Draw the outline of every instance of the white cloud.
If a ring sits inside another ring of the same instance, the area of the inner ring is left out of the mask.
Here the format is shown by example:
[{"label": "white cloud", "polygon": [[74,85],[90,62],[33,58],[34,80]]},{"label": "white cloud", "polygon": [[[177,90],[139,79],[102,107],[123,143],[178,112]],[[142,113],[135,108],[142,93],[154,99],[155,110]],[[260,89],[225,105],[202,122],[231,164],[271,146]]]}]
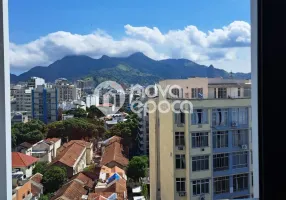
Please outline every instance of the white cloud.
[{"label": "white cloud", "polygon": [[238,62],[241,58],[237,56],[237,52],[243,47],[248,47],[250,44],[250,25],[242,21],[236,21],[219,29],[215,29],[207,32],[200,31],[196,26],[191,25],[187,26],[183,29],[177,30],[173,30],[163,33],[156,27],[151,28],[147,27],[135,27],[128,24],[124,26],[126,35],[122,38],[118,40],[114,39],[111,35],[99,29],[92,33],[85,35],[73,34],[68,32],[60,31],[52,33],[26,44],[19,45],[12,43],[10,45],[10,60],[11,64],[14,69],[21,69],[25,70],[38,65],[47,65],[67,55],[86,55],[97,58],[103,55],[122,57],[120,56],[126,56],[139,51],[154,59],[177,58],[185,58],[200,63],[215,63],[225,65],[224,63]]}]

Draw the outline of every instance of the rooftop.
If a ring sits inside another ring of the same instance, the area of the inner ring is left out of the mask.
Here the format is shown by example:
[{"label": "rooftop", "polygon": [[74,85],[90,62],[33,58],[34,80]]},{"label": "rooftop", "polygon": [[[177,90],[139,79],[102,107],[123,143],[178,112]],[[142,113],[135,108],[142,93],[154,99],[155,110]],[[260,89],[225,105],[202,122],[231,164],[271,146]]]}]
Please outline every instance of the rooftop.
[{"label": "rooftop", "polygon": [[38,161],[38,158],[33,157],[19,152],[12,152],[12,167],[14,168],[23,167],[27,167],[33,164]]},{"label": "rooftop", "polygon": [[79,173],[75,175],[71,178],[71,180],[75,180],[79,182],[85,186],[89,188],[93,188],[94,184],[94,181],[89,177],[83,173]]},{"label": "rooftop", "polygon": [[[101,166],[104,165],[106,165],[111,162],[115,162],[123,166],[127,166],[129,162],[129,161],[123,154],[123,145],[116,141],[112,143],[105,147],[104,153],[103,153],[101,162]],[[110,141],[109,142],[110,144]]]},{"label": "rooftop", "polygon": [[86,195],[88,191],[85,188],[84,190],[84,185],[77,181],[71,181],[61,187],[55,194],[51,199],[51,200],[55,200],[59,198],[61,199],[68,200],[81,200],[82,195]]}]

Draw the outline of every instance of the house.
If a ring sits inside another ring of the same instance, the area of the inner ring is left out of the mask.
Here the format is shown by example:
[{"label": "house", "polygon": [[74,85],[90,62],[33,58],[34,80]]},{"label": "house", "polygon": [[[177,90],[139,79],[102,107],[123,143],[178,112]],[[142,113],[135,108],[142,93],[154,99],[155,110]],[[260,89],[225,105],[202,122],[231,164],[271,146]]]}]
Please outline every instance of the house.
[{"label": "house", "polygon": [[20,172],[21,172],[23,173],[23,177],[24,179],[29,177],[32,176],[32,171],[35,165],[38,160],[39,159],[34,157],[18,152],[12,152],[12,165],[13,173]]},{"label": "house", "polygon": [[40,159],[38,160],[40,161],[45,161],[49,163],[56,157],[56,153],[61,144],[61,139],[59,138],[47,138],[49,139],[42,140],[32,145],[32,156]]},{"label": "house", "polygon": [[125,154],[124,148],[120,141],[121,141],[121,138],[119,137],[113,137],[104,142],[103,148],[103,152],[100,164],[102,166],[104,165],[108,167],[112,168],[116,166],[120,168],[125,169],[128,165],[129,161]]},{"label": "house", "polygon": [[81,171],[88,165],[92,164],[93,152],[93,145],[92,143],[81,140],[72,140],[69,142],[64,144],[58,149],[57,154],[58,154],[51,164],[51,165],[55,165],[64,167],[67,169],[67,173],[69,178]]},{"label": "house", "polygon": [[71,178],[69,182],[62,186],[55,194],[51,199],[52,200],[82,200],[82,196],[84,196],[88,194],[93,188],[94,184],[94,182],[91,178],[87,176],[83,173],[78,173]]},{"label": "house", "polygon": [[31,184],[30,180],[26,179],[27,180],[20,180],[16,178],[17,179],[12,178],[12,200],[30,200],[34,197],[32,197],[31,188]]},{"label": "house", "polygon": [[88,190],[86,190],[82,184],[80,182],[76,181],[71,181],[67,183],[60,188],[51,199],[52,200],[82,200],[82,196],[88,194]]},{"label": "house", "polygon": [[16,152],[20,152],[27,155],[32,156],[32,148],[33,144],[26,142],[22,142],[24,143],[19,144],[15,149]]},{"label": "house", "polygon": [[31,187],[31,191],[33,198],[33,199],[37,200],[43,193],[43,186],[41,182],[42,182],[42,179],[43,175],[39,173],[34,174],[31,178],[30,176]]},{"label": "house", "polygon": [[57,150],[61,145],[61,139],[59,138],[47,138],[47,139],[39,141],[39,142],[33,144],[26,142],[24,142],[19,145],[15,148],[15,151],[23,153],[34,157],[39,158],[39,161],[43,161],[50,162],[56,157]]},{"label": "house", "polygon": [[113,199],[109,196],[116,197],[116,199],[127,199],[127,189],[126,185],[127,177],[124,170],[116,166],[112,168],[110,168],[106,166],[102,166],[101,169],[98,181],[94,189],[94,193],[89,194],[88,200],[89,199],[101,199],[107,198]]}]

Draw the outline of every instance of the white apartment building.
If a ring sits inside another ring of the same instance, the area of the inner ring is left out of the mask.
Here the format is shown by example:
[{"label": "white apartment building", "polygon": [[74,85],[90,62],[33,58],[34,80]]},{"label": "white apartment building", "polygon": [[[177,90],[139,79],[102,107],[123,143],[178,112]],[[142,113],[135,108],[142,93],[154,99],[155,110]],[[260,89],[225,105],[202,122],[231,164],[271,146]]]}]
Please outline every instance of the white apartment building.
[{"label": "white apartment building", "polygon": [[37,86],[41,86],[45,85],[45,80],[43,78],[35,77],[31,77],[27,82],[27,87],[30,88],[36,88]]}]

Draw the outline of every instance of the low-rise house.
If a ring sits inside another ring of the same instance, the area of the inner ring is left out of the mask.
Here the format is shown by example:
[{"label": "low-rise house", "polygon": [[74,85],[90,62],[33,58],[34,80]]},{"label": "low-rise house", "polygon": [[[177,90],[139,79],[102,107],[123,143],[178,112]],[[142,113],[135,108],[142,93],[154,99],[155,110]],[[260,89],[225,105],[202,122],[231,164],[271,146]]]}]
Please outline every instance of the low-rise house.
[{"label": "low-rise house", "polygon": [[83,196],[86,196],[86,198],[88,194],[92,189],[94,185],[94,181],[83,173],[78,173],[71,178],[69,182],[62,186],[55,194],[51,199],[52,200],[80,200],[84,199]]},{"label": "low-rise house", "polygon": [[33,198],[34,199],[36,200],[40,198],[40,197],[43,193],[43,186],[41,182],[42,182],[42,179],[43,175],[39,173],[34,174],[31,178],[30,176],[31,187],[31,191]]},{"label": "low-rise house", "polygon": [[15,112],[11,112],[11,123],[12,125],[18,123],[27,123],[28,121],[28,115],[26,111],[21,111],[23,112],[17,111],[13,111]]},{"label": "low-rise house", "polygon": [[39,161],[45,161],[49,163],[56,157],[56,153],[61,144],[61,139],[59,138],[47,138],[49,139],[42,140],[32,145],[32,156],[39,158]]},{"label": "low-rise house", "polygon": [[102,149],[103,152],[100,164],[102,166],[104,165],[108,167],[112,168],[116,166],[125,170],[128,165],[129,161],[124,150],[124,149],[123,145],[118,141],[122,138],[118,137],[112,137],[111,139],[105,142],[103,147]]},{"label": "low-rise house", "polygon": [[82,200],[82,196],[88,194],[88,190],[86,190],[82,184],[76,181],[71,181],[67,183],[60,188],[51,199],[52,200]]},{"label": "low-rise house", "polygon": [[32,200],[33,196],[32,195],[31,188],[31,184],[30,180],[26,179],[27,180],[19,180],[16,178],[12,178],[12,200]]},{"label": "low-rise house", "polygon": [[89,195],[89,199],[104,198],[108,198],[112,195],[117,198],[115,199],[127,199],[127,189],[126,185],[127,177],[124,170],[116,166],[112,168],[110,168],[106,166],[102,166],[97,184],[94,189],[94,193],[90,194]]},{"label": "low-rise house", "polygon": [[57,153],[57,157],[53,160],[52,165],[55,165],[65,167],[67,170],[67,174],[69,178],[81,171],[88,165],[92,164],[93,152],[93,145],[92,143],[81,140],[72,140],[69,142],[64,144],[59,148]]},{"label": "low-rise house", "polygon": [[33,144],[26,142],[22,142],[24,143],[19,144],[15,149],[16,152],[20,152],[27,155],[32,156],[32,148]]},{"label": "low-rise house", "polygon": [[37,158],[31,156],[18,152],[12,152],[12,168],[14,173],[19,172],[23,172],[23,177],[24,179],[29,177],[32,176],[32,171],[35,166],[35,165],[38,160]]}]

